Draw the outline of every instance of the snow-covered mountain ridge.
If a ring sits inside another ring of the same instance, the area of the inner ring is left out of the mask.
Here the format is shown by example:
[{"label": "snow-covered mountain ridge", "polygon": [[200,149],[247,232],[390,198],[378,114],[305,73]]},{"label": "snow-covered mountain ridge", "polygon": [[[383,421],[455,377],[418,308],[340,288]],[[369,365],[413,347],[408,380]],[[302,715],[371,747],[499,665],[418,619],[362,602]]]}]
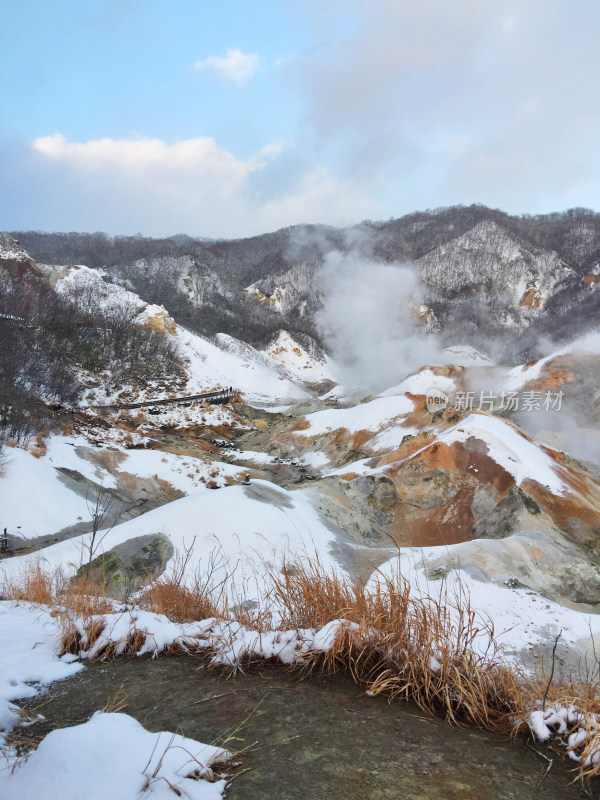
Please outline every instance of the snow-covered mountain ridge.
[{"label": "snow-covered mountain ridge", "polygon": [[453,344],[480,346],[481,337],[501,337],[507,361],[537,356],[539,337],[552,335],[559,343],[590,326],[600,307],[597,266],[600,262],[600,215],[580,208],[559,214],[516,217],[481,205],[423,212],[380,223],[365,222],[353,228],[337,229],[320,226],[298,226],[245,240],[211,241],[188,239],[181,241],[90,235],[18,234],[37,260],[49,263],[78,263],[107,268],[116,281],[124,281],[147,301],[165,304],[176,320],[202,334],[226,333],[263,348],[284,328],[305,347],[318,345],[323,336],[313,317],[323,299],[319,270],[330,252],[354,253],[378,263],[415,264],[425,289],[424,301],[439,322],[441,334]]}]

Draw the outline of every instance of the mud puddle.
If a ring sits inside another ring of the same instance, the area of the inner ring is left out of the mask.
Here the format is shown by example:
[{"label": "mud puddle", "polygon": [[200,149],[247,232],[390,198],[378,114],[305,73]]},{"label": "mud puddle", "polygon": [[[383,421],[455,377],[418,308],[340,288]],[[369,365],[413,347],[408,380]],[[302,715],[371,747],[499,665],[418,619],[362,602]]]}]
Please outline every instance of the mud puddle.
[{"label": "mud puddle", "polygon": [[424,716],[417,706],[398,702],[390,704],[383,698],[361,697],[355,686],[345,678],[312,677],[301,680],[298,674],[268,665],[257,667],[247,674],[231,678],[219,671],[209,670],[205,659],[183,656],[155,660],[123,659],[107,664],[93,664],[74,677],[51,685],[48,694],[25,703],[47,718],[36,726],[36,734],[86,721],[93,712],[105,706],[108,698],[121,691],[129,701],[125,711],[151,730],[170,730],[207,743],[221,744],[238,753],[240,765],[226,796],[232,800],[409,800],[524,800],[541,796],[546,800],[578,800],[588,796],[573,782],[572,766],[548,749],[543,752],[554,761],[547,775],[548,762],[521,742],[467,728],[456,728]]}]

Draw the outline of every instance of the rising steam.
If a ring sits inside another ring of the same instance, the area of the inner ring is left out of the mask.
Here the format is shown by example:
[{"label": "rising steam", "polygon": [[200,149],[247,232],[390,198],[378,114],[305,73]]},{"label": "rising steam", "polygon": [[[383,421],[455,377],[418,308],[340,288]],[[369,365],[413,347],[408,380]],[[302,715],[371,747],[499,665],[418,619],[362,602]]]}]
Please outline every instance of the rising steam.
[{"label": "rising steam", "polygon": [[416,369],[427,364],[447,363],[448,358],[435,336],[427,333],[424,325],[418,320],[418,309],[422,302],[423,292],[416,269],[407,264],[384,264],[357,252],[343,253],[334,250],[326,256],[320,279],[320,289],[324,296],[324,304],[315,317],[326,349],[340,369],[339,381],[351,386],[364,386],[376,391],[395,385]]}]

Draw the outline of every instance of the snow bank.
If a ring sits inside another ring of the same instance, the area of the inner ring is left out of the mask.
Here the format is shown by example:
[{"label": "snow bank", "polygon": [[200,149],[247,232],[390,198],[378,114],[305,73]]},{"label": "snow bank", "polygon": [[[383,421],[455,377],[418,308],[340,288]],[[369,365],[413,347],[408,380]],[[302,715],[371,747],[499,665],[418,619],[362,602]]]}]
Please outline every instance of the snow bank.
[{"label": "snow bank", "polygon": [[[325,652],[333,645],[340,630],[358,630],[358,626],[343,619],[334,620],[321,628],[256,631],[236,621],[213,618],[191,623],[174,623],[164,616],[132,607],[119,612],[84,618],[74,617],[71,621],[79,642],[77,657],[84,660],[101,659],[109,652],[111,658],[131,652],[131,641],[137,641],[135,655],[155,657],[173,648],[189,652],[211,649],[211,665],[236,666],[250,659],[275,659],[287,665],[303,663],[308,652]],[[88,629],[101,632],[90,642]]]},{"label": "snow bank", "polygon": [[[59,659],[56,654],[59,646],[60,632],[54,619],[48,610],[36,608],[27,604],[17,605],[8,601],[0,601],[0,747],[4,741],[4,735],[10,732],[20,718],[10,702],[35,696],[45,684],[69,677],[82,669],[82,665],[74,662],[75,656],[68,655]],[[43,797],[43,793],[29,797]],[[6,797],[0,790],[0,796]]]},{"label": "snow bank", "polygon": [[31,800],[35,798],[60,798],[64,800],[108,800],[137,800],[145,796],[163,800],[170,800],[178,794],[191,800],[217,800],[223,796],[226,786],[226,779],[216,779],[210,765],[229,759],[227,751],[167,732],[152,733],[127,714],[98,712],[85,724],[55,730],[48,734],[29,758],[12,772],[8,764],[0,772],[0,794],[4,800]]},{"label": "snow bank", "polygon": [[[301,398],[309,395],[296,381],[320,380],[325,367],[302,350],[299,366],[293,360],[288,364],[282,349],[278,355],[261,353],[249,345],[230,336],[218,334],[214,343],[174,323],[163,306],[148,305],[139,296],[120,285],[106,281],[106,271],[81,266],[71,267],[56,282],[57,291],[66,295],[75,296],[87,293],[105,312],[130,306],[137,311],[137,323],[144,324],[157,320],[164,322],[165,336],[174,334],[181,356],[186,364],[189,378],[185,393],[195,394],[221,386],[232,386],[252,397],[291,398]],[[291,354],[298,360],[295,352],[300,347],[288,336]],[[165,393],[160,391],[156,395],[158,400]]]}]

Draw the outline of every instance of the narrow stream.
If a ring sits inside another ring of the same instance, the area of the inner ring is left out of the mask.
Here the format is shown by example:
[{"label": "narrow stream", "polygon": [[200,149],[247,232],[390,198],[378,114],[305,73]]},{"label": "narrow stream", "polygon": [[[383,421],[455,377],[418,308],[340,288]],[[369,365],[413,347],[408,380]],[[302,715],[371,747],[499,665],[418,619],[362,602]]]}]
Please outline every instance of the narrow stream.
[{"label": "narrow stream", "polygon": [[24,704],[45,715],[46,721],[36,726],[36,732],[82,723],[121,689],[128,701],[125,711],[149,729],[175,731],[207,743],[223,744],[231,751],[240,751],[238,771],[226,795],[231,800],[420,800],[521,800],[542,797],[546,800],[578,800],[587,796],[573,780],[572,766],[548,749],[543,752],[554,761],[547,773],[548,762],[522,742],[468,728],[453,727],[440,720],[427,718],[415,705],[362,696],[348,678],[312,677],[302,680],[298,674],[266,663],[234,678],[206,667],[206,659],[184,656],[148,660],[129,658],[105,664],[93,664],[71,679],[53,684],[48,693]]}]

